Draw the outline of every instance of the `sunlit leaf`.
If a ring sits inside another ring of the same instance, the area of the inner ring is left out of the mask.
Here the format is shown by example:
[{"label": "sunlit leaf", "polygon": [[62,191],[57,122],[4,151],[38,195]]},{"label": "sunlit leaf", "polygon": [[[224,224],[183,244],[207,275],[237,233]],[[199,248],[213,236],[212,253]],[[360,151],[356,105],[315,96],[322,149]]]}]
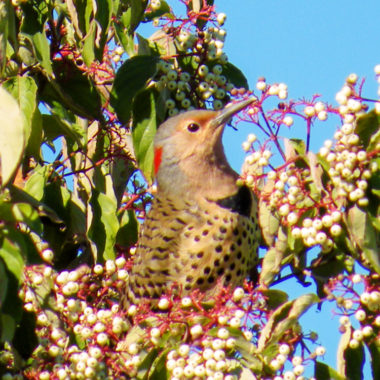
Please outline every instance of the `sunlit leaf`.
[{"label": "sunlit leaf", "polygon": [[223,67],[223,74],[227,79],[230,82],[236,87],[239,88],[243,88],[247,89],[249,88],[247,79],[240,69],[235,66],[231,63],[227,62],[229,63],[224,64]]},{"label": "sunlit leaf", "polygon": [[370,112],[363,115],[358,119],[356,124],[355,133],[359,136],[361,144],[366,147],[368,145],[372,135],[377,132],[378,132],[380,124],[380,116],[374,111]]},{"label": "sunlit leaf", "polygon": [[52,68],[50,56],[50,47],[49,42],[46,36],[44,27],[47,17],[47,6],[45,2],[39,2],[39,8],[30,2],[22,2],[22,9],[25,15],[23,21],[21,29],[22,33],[30,39],[35,49],[36,57],[48,74],[52,75]]},{"label": "sunlit leaf", "polygon": [[314,375],[316,379],[317,380],[328,380],[326,379],[335,380],[345,380],[346,378],[341,376],[333,369],[329,366],[321,362],[317,361],[315,363],[315,370]]},{"label": "sunlit leaf", "polygon": [[153,153],[154,138],[157,127],[156,112],[155,93],[153,89],[148,89],[139,94],[134,103],[133,116],[133,129],[132,133],[135,155],[140,169],[149,183],[152,183],[153,173],[153,161],[154,151]]},{"label": "sunlit leaf", "polygon": [[24,267],[24,261],[21,252],[21,245],[23,238],[20,232],[11,234],[17,239],[16,241],[7,237],[0,237],[0,256],[5,263],[8,270],[20,281],[21,281],[22,272]]},{"label": "sunlit leaf", "polygon": [[370,263],[373,268],[380,274],[380,256],[378,244],[378,235],[369,218],[368,214],[364,211],[355,205],[348,210],[347,226],[351,237],[362,250],[365,257]]},{"label": "sunlit leaf", "polygon": [[153,56],[136,56],[129,59],[121,66],[116,75],[114,82],[110,100],[111,100],[111,104],[115,109],[118,117],[121,122],[124,123],[128,121],[130,117],[132,109],[132,102],[138,92],[144,89],[149,80],[153,77],[157,69],[158,58]]},{"label": "sunlit leaf", "polygon": [[0,182],[3,186],[7,184],[15,172],[21,159],[26,140],[26,131],[21,111],[16,101],[7,91],[0,87],[0,145],[1,175]]},{"label": "sunlit leaf", "polygon": [[315,294],[309,293],[311,294],[305,294],[293,301],[289,301],[282,305],[273,312],[264,328],[262,329],[258,344],[258,350],[261,351],[273,342],[277,342],[289,328],[294,327],[300,317],[314,304],[320,300]]}]

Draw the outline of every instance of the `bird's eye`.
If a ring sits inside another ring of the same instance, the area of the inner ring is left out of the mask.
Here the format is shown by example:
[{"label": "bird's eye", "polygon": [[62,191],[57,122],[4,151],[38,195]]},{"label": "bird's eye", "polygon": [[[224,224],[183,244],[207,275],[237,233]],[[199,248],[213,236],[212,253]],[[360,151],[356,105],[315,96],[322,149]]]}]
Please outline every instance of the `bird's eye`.
[{"label": "bird's eye", "polygon": [[193,133],[199,130],[200,126],[199,125],[195,123],[192,123],[187,126],[188,131],[192,132]]}]

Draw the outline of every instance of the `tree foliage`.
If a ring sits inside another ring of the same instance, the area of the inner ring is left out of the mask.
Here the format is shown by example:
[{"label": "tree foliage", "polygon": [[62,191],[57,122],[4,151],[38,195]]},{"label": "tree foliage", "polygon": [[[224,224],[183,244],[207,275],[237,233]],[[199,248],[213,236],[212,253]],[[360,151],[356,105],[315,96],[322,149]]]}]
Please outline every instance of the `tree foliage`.
[{"label": "tree foliage", "polygon": [[[354,73],[348,76],[337,96],[339,106],[333,107],[315,96],[310,100],[287,101],[287,86],[258,80],[255,91],[249,89],[245,75],[229,61],[223,50],[225,14],[215,12],[214,0],[180,0],[185,16],[176,15],[167,2],[158,0],[4,0],[0,4],[0,371],[4,379],[131,378],[143,379],[188,378],[300,378],[308,363],[313,363],[315,379],[361,379],[364,361],[370,362],[374,379],[380,377],[380,274],[379,241],[380,156],[379,105],[361,96],[362,84]],[[150,204],[153,180],[153,139],[158,125],[175,113],[194,108],[219,108],[249,95],[257,98],[240,116],[238,121],[252,125],[252,132],[242,146],[247,153],[240,180],[250,186],[260,199],[260,221],[263,238],[258,283],[247,282],[244,288],[222,289],[212,302],[205,302],[199,292],[183,298],[169,294],[161,299],[159,311],[150,310],[146,305],[133,305],[125,311],[118,306],[132,263],[139,225]],[[303,331],[298,319],[313,305],[334,302],[340,318],[342,336],[335,370],[322,362],[324,346],[316,347],[317,334]],[[333,117],[341,126],[316,154],[309,150],[312,127]],[[316,284],[295,300],[273,286],[293,277],[303,285]],[[305,139],[281,139],[281,132],[295,121],[305,124]],[[150,37],[143,36],[140,30],[149,23],[155,31]]]}]

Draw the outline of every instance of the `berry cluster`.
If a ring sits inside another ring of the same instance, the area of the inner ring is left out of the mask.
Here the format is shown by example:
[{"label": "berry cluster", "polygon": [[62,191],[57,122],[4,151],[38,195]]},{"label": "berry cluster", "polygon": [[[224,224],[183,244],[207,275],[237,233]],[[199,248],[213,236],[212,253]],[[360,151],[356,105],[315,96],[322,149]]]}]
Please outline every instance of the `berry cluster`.
[{"label": "berry cluster", "polygon": [[[368,345],[372,343],[380,344],[380,277],[376,274],[369,276],[355,274],[346,277],[342,276],[332,280],[324,287],[330,299],[335,300],[340,310],[340,331],[343,333],[349,332],[350,338],[348,346],[354,350],[364,343]],[[360,325],[355,328],[355,324]]]},{"label": "berry cluster", "polygon": [[[197,377],[201,379],[237,379],[243,366],[237,357],[256,354],[261,333],[272,311],[267,306],[267,295],[247,284],[244,288],[228,289],[222,287],[212,300],[204,301],[204,295],[196,291],[189,296],[182,297],[169,294],[162,297],[158,304],[159,311],[153,311],[148,304],[132,305],[125,312],[119,307],[120,297],[126,284],[130,264],[122,256],[115,260],[108,260],[103,265],[97,264],[92,268],[82,266],[75,270],[56,272],[49,266],[31,266],[26,268],[24,285],[20,293],[25,309],[36,314],[36,332],[38,344],[25,370],[14,374],[16,362],[10,347],[0,353],[0,362],[6,361],[9,372],[3,378],[10,379],[26,378],[35,379],[99,379],[128,378],[136,376],[152,351],[157,352],[173,380]],[[277,356],[272,354],[267,358],[258,355],[257,360],[272,364],[265,370],[268,376],[285,372],[283,365],[286,361],[291,361],[291,355],[303,339],[302,335],[290,330],[285,333],[283,343]],[[293,374],[301,374],[301,368],[308,359],[304,358],[293,370]],[[286,344],[291,347],[286,355],[282,352]],[[282,354],[285,359],[281,365]]]},{"label": "berry cluster", "polygon": [[[158,70],[156,86],[160,92],[167,90],[168,94],[165,103],[169,116],[175,116],[178,112],[195,108],[207,108],[207,104],[211,104],[213,109],[217,110],[222,108],[230,99],[229,94],[234,90],[234,86],[223,73],[228,60],[223,50],[226,31],[221,28],[225,20],[225,15],[221,13],[217,15],[210,11],[209,18],[215,18],[215,26],[211,26],[206,30],[200,29],[196,24],[196,19],[190,19],[174,29],[171,23],[163,28],[172,39],[178,51],[178,55],[169,60],[163,60],[158,63]],[[177,60],[188,60],[187,70],[182,69],[183,65],[179,65]]]}]

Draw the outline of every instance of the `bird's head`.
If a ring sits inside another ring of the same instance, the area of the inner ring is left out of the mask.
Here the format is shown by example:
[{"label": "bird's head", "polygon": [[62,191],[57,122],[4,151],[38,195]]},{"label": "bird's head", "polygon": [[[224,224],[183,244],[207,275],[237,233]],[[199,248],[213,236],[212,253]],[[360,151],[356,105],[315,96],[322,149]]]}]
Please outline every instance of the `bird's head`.
[{"label": "bird's head", "polygon": [[254,98],[249,98],[240,102],[229,105],[220,111],[204,110],[194,110],[182,113],[167,120],[159,127],[154,142],[154,167],[159,189],[167,190],[174,186],[178,188],[182,187],[184,191],[188,190],[186,185],[190,183],[195,186],[201,186],[200,178],[204,184],[210,180],[216,180],[215,176],[219,174],[228,174],[236,179],[236,175],[227,163],[222,144],[222,136],[225,126],[235,114],[254,101]]}]

